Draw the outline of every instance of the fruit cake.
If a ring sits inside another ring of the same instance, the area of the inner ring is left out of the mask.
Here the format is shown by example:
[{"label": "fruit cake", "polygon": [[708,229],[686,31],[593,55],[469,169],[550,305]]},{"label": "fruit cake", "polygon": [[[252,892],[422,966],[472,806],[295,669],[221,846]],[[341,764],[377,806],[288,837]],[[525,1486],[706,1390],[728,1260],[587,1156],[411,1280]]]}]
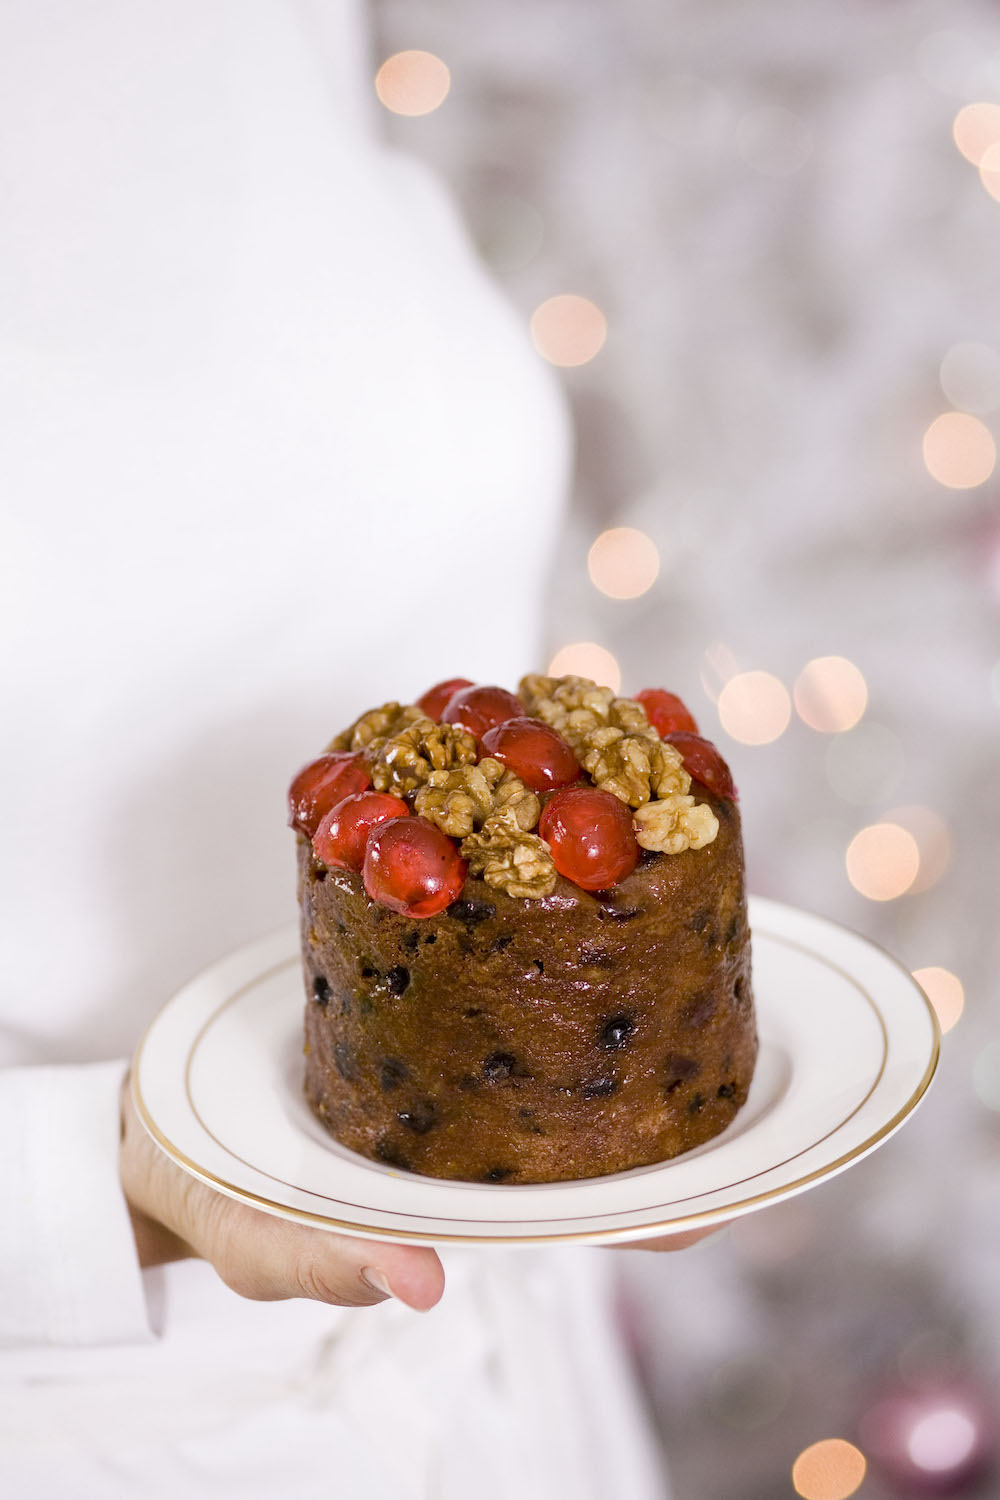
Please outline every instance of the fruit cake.
[{"label": "fruit cake", "polygon": [[585,678],[530,675],[516,693],[458,678],[434,686],[412,706],[391,702],[364,713],[296,776],[289,791],[290,823],[296,829],[305,985],[305,1091],[314,1113],[341,1144],[390,1168],[473,1182],[526,1184],[601,1176],[667,1160],[712,1138],[729,1124],[747,1097],[757,1051],[740,818],[730,771],[676,696],[655,688],[627,700]]}]

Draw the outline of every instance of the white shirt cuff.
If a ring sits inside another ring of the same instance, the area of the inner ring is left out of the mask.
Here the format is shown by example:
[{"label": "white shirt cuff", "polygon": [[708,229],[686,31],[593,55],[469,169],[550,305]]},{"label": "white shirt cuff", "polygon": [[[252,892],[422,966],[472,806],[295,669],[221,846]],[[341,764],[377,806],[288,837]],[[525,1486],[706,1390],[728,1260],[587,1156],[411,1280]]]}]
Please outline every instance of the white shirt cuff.
[{"label": "white shirt cuff", "polygon": [[129,1343],[152,1340],[143,1281],[130,1220],[118,1175],[120,1124],[119,1091],[127,1064],[120,1061],[87,1065],[14,1068],[0,1072],[0,1190],[4,1207],[0,1222],[0,1345],[88,1345]]}]

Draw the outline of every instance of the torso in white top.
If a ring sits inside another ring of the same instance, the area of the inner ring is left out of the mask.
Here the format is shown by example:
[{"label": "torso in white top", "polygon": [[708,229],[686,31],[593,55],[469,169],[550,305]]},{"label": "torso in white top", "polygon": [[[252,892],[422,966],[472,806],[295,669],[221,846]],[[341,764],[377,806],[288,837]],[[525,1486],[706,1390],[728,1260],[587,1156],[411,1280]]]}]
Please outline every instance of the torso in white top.
[{"label": "torso in white top", "polygon": [[[422,167],[377,147],[369,120],[362,32],[353,3],[73,4],[11,7],[0,21],[0,168],[12,205],[0,279],[0,401],[6,433],[6,640],[2,906],[9,932],[1,1042],[5,1065],[126,1058],[147,1019],[190,972],[294,914],[293,849],[282,802],[289,775],[360,709],[455,674],[508,683],[538,663],[536,626],[567,476],[569,445],[564,408],[514,317],[476,266],[449,201]],[[359,1314],[302,1304],[264,1308],[240,1303],[196,1263],[149,1276],[158,1340],[144,1347],[13,1352],[0,1364],[18,1493],[92,1495],[295,1495],[528,1495],[563,1479],[584,1500],[633,1454],[632,1498],[654,1494],[637,1417],[596,1297],[602,1274],[596,1253],[571,1251],[551,1273],[550,1254],[444,1258],[451,1282],[442,1306],[423,1319],[394,1304]],[[537,1477],[476,1467],[492,1442],[519,1442]],[[586,1408],[597,1396],[619,1416],[606,1437]],[[600,1347],[600,1364],[574,1390],[571,1363]]]}]

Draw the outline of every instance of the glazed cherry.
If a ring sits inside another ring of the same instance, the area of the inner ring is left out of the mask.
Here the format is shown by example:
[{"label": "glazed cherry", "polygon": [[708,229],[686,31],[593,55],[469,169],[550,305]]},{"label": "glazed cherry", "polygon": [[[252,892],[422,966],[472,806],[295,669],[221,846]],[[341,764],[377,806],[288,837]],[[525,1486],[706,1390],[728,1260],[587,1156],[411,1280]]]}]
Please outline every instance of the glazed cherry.
[{"label": "glazed cherry", "polygon": [[436,721],[440,721],[443,712],[451,697],[461,689],[475,686],[471,680],[458,677],[438,683],[417,699],[417,705],[427,716]]},{"label": "glazed cherry", "polygon": [[321,820],[332,807],[349,795],[365,790],[372,784],[363,755],[347,752],[335,752],[322,755],[302,768],[293,780],[289,789],[289,824],[310,839],[315,833]]},{"label": "glazed cherry", "polygon": [[673,744],[681,755],[685,768],[691,777],[721,797],[734,802],[739,800],[729,767],[713,744],[705,738],[693,733],[679,731],[665,735],[666,742]]},{"label": "glazed cherry", "polygon": [[315,854],[326,865],[360,871],[363,865],[369,833],[379,824],[394,818],[409,817],[410,810],[403,800],[390,794],[373,791],[365,791],[348,796],[334,806],[322,819],[312,840]]},{"label": "glazed cherry", "polygon": [[517,697],[501,687],[491,686],[474,686],[461,689],[450,698],[443,711],[442,722],[450,723],[472,734],[478,741],[490,729],[512,718],[524,715],[524,706]]},{"label": "glazed cherry", "polygon": [[531,790],[538,792],[556,790],[579,780],[580,766],[570,747],[557,731],[538,719],[523,716],[509,719],[486,732],[481,741],[483,751],[506,766]]},{"label": "glazed cherry", "polygon": [[599,891],[612,887],[632,872],[638,862],[640,850],[635,837],[630,807],[612,794],[589,787],[570,787],[553,794],[541,816],[537,833],[549,844],[557,871],[584,890]]},{"label": "glazed cherry", "polygon": [[456,843],[434,825],[419,817],[401,817],[380,824],[369,834],[363,868],[363,880],[368,895],[378,903],[411,918],[426,918],[444,911],[462,892],[468,865],[460,857]]},{"label": "glazed cherry", "polygon": [[681,699],[675,695],[663,689],[654,688],[643,690],[636,694],[636,699],[645,709],[650,722],[662,738],[675,731],[698,732],[698,725]]}]

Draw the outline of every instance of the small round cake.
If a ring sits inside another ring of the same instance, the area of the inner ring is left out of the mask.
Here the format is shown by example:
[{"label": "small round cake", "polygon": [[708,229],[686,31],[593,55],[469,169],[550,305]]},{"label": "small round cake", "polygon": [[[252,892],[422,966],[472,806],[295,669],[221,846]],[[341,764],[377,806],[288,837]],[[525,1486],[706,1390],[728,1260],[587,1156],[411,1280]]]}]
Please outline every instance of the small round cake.
[{"label": "small round cake", "polygon": [[296,777],[290,792],[291,820],[297,832],[305,984],[305,1089],[311,1108],[339,1143],[387,1166],[440,1178],[519,1185],[595,1177],[667,1160],[712,1138],[729,1124],[747,1097],[757,1050],[739,811],[728,768],[677,699],[657,689],[625,700],[585,679],[531,676],[516,694],[456,679],[432,689],[415,705],[387,704],[359,718]]}]

